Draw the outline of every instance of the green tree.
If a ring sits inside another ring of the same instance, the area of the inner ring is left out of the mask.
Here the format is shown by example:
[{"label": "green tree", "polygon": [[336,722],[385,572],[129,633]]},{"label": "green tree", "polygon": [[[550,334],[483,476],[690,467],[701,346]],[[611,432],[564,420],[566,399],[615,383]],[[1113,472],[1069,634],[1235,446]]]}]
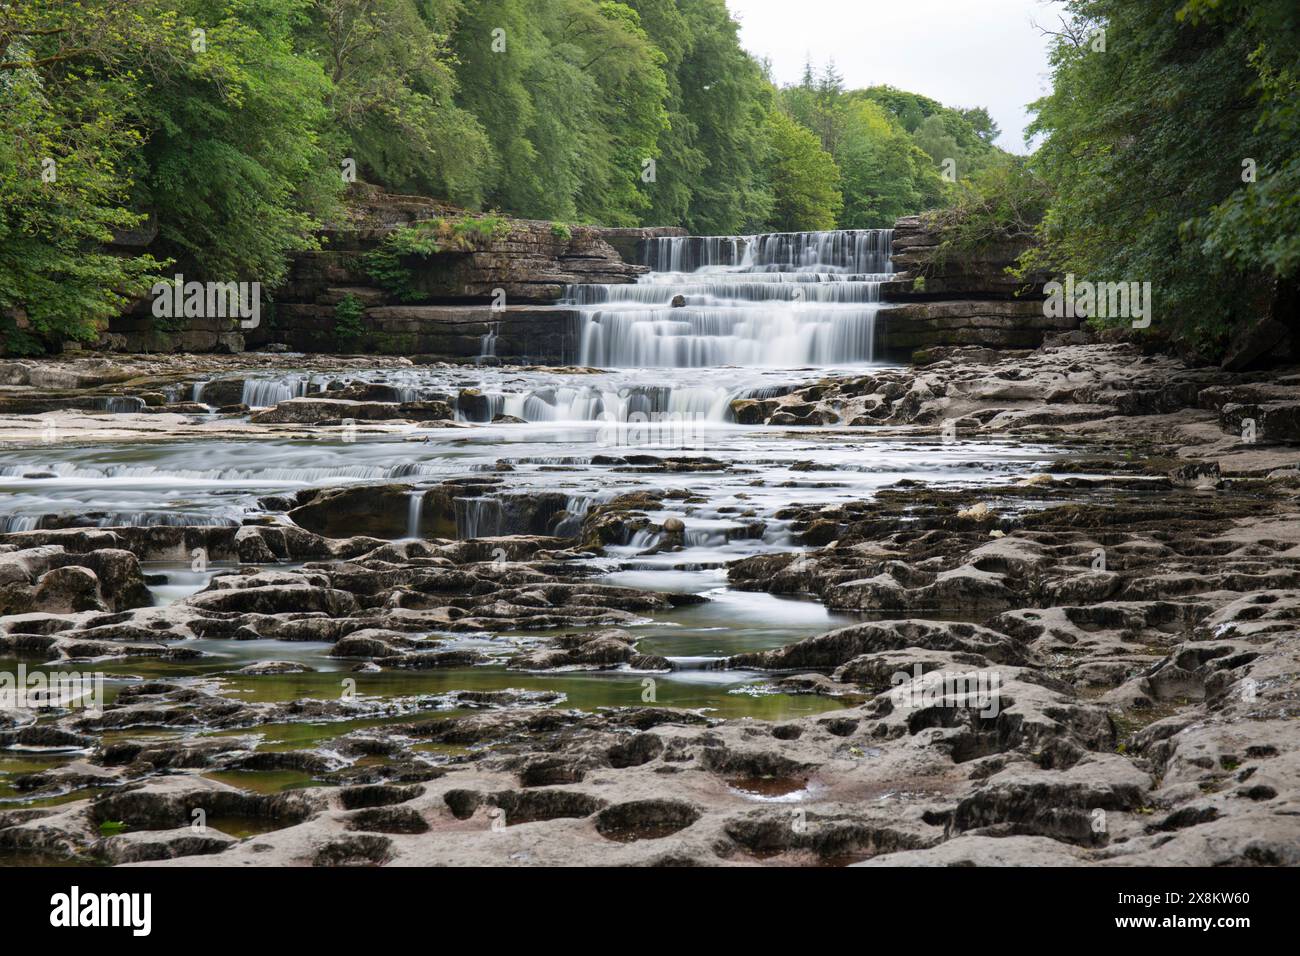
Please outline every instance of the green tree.
[{"label": "green tree", "polygon": [[683,113],[694,126],[693,147],[706,164],[688,178],[693,196],[684,224],[694,234],[733,234],[760,230],[770,217],[774,200],[766,159],[768,150],[767,117],[772,101],[772,87],[761,66],[739,46],[738,26],[722,0],[679,0],[678,4],[693,40],[678,72]]},{"label": "green tree", "polygon": [[859,99],[848,102],[842,109],[842,127],[836,159],[842,173],[844,208],[840,223],[843,228],[889,228],[900,217],[937,205],[945,194],[945,186],[934,163],[913,141],[899,122],[875,102]]},{"label": "green tree", "polygon": [[972,108],[960,108],[956,111],[970,126],[981,140],[991,145],[1001,135],[1001,129],[985,107],[974,107]]},{"label": "green tree", "polygon": [[610,0],[594,4],[589,0],[551,0],[558,4],[558,15],[546,19],[552,50],[566,58],[572,68],[591,79],[590,120],[572,132],[582,141],[583,172],[576,195],[578,217],[616,225],[635,225],[652,203],[644,186],[657,179],[658,140],[669,124],[665,102],[670,95],[663,69],[667,57],[650,42],[635,8]]},{"label": "green tree", "polygon": [[649,38],[664,56],[663,69],[667,91],[665,103],[667,125],[658,138],[659,159],[655,181],[646,185],[645,190],[652,204],[643,217],[647,222],[665,225],[678,225],[685,222],[703,170],[708,167],[708,160],[695,145],[698,134],[698,125],[687,113],[682,87],[684,63],[695,42],[685,17],[674,0],[630,0],[629,5],[639,12],[641,24]]},{"label": "green tree", "polygon": [[312,0],[310,23],[303,32],[310,51],[323,62],[331,86],[328,98],[332,124],[344,131],[348,140],[337,148],[356,161],[365,178],[396,191],[431,193],[475,210],[483,204],[492,150],[486,134],[474,116],[454,103],[458,84],[448,38],[459,8],[452,0]]},{"label": "green tree", "polygon": [[[1071,0],[1067,27],[1051,48],[1054,90],[1034,105],[1037,116],[1029,131],[1046,136],[1034,162],[1056,193],[1040,232],[1041,247],[1025,261],[1100,281],[1152,281],[1155,325],[1198,354],[1215,357],[1225,351],[1234,326],[1262,314],[1276,295],[1279,283],[1295,283],[1295,112],[1296,12],[1292,4],[1157,0],[1138,5],[1109,0]],[[1255,160],[1260,174],[1257,183],[1243,181],[1243,159]],[[1106,30],[1104,51],[1094,39],[1096,30]]]},{"label": "green tree", "polygon": [[775,200],[769,226],[777,231],[805,231],[834,229],[843,204],[840,188],[840,173],[833,158],[822,146],[816,135],[777,109],[769,113],[768,128],[770,147],[770,180]]},{"label": "green tree", "polygon": [[319,63],[294,49],[294,30],[308,12],[310,0],[182,0],[181,13],[204,31],[201,37],[187,37],[186,54],[167,69],[156,69],[138,100],[140,121],[148,130],[146,144],[136,159],[139,205],[156,211],[161,249],[196,278],[223,281],[246,279],[273,285],[285,275],[289,251],[314,247],[319,215],[330,211],[343,185],[338,160],[323,147],[323,130],[330,118],[326,100],[330,84]]},{"label": "green tree", "polygon": [[132,118],[138,86],[127,67],[130,57],[145,57],[164,65],[176,54],[177,17],[149,0],[123,0],[115,4],[15,3],[0,5],[0,351],[34,353],[63,339],[92,340],[105,321],[148,290],[161,263],[146,255],[116,255],[105,248],[115,237],[142,224],[146,217],[125,207],[132,185],[127,162],[143,139]]},{"label": "green tree", "polygon": [[[1300,98],[1300,11],[1293,4],[1272,2],[1239,3],[1216,0],[1192,0],[1177,13],[1179,18],[1194,24],[1204,20],[1245,21],[1256,44],[1248,59],[1257,79],[1252,89],[1258,96],[1258,117],[1253,133],[1258,140],[1259,156],[1242,158],[1242,183],[1205,215],[1187,224],[1187,237],[1201,240],[1204,254],[1221,258],[1245,272],[1274,277],[1283,285],[1282,295],[1295,295],[1300,265]],[[1253,162],[1254,177],[1245,175]]]}]

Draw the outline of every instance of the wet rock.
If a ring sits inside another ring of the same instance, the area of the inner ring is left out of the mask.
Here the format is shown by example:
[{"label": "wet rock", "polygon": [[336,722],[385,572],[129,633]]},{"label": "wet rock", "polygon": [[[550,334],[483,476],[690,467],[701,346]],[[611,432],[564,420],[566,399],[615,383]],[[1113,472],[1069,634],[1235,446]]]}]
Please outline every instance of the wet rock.
[{"label": "wet rock", "polygon": [[611,766],[620,768],[644,765],[657,758],[664,750],[663,740],[654,734],[640,733],[623,742],[610,747],[605,754]]},{"label": "wet rock", "polygon": [[335,423],[346,420],[363,421],[377,421],[397,419],[414,420],[449,420],[455,417],[449,403],[438,401],[425,401],[397,403],[352,401],[343,399],[308,397],[289,399],[269,408],[254,412],[249,419],[256,424],[300,424]]},{"label": "wet rock", "polygon": [[331,840],[321,845],[312,857],[311,865],[318,867],[347,866],[378,866],[387,862],[393,857],[393,845],[391,840],[386,837],[368,834],[364,835],[343,837]]},{"label": "wet rock", "polygon": [[419,786],[400,786],[385,784],[372,785],[344,788],[339,793],[340,804],[347,810],[356,810],[391,806],[407,802],[424,794],[426,788]]},{"label": "wet rock", "polygon": [[310,668],[298,662],[290,661],[258,661],[240,668],[238,673],[251,676],[260,676],[310,672]]},{"label": "wet rock", "polygon": [[233,837],[214,829],[205,827],[201,832],[192,827],[184,827],[169,831],[121,834],[101,841],[98,847],[99,852],[114,865],[148,862],[221,853],[238,841]]},{"label": "wet rock", "polygon": [[553,639],[548,647],[536,649],[512,657],[508,663],[509,668],[525,670],[548,670],[562,668],[605,669],[627,663],[635,658],[634,639],[630,633],[616,628],[605,628],[587,632],[573,632]]},{"label": "wet rock", "polygon": [[808,668],[835,668],[867,653],[913,647],[978,654],[991,660],[1008,663],[1025,660],[1025,650],[1015,640],[989,629],[961,622],[934,622],[915,620],[903,620],[853,625],[809,638],[776,650],[739,654],[728,659],[728,667],[752,667],[771,670],[790,670]]},{"label": "wet rock", "polygon": [[601,811],[596,820],[596,830],[607,839],[623,842],[659,839],[689,827],[701,817],[700,811],[690,804],[680,801],[657,799],[623,802]]},{"label": "wet rock", "polygon": [[537,787],[581,783],[587,773],[579,761],[564,757],[551,757],[532,761],[520,771],[520,784],[525,787]]},{"label": "wet rock", "polygon": [[284,825],[300,822],[313,816],[320,808],[319,799],[305,794],[291,793],[271,796],[245,793],[229,790],[208,789],[177,793],[136,790],[109,794],[91,802],[90,811],[95,822],[116,821],[124,823],[133,830],[165,830],[191,826],[196,818],[195,810],[207,817],[247,817],[273,820]]},{"label": "wet rock", "polygon": [[382,485],[378,486],[359,486],[325,489],[310,500],[289,512],[290,519],[305,529],[329,538],[343,538],[360,535],[388,538],[404,537],[408,529],[410,489],[403,485]]},{"label": "wet rock", "polygon": [[1220,468],[1217,462],[1191,462],[1171,471],[1169,475],[1170,481],[1177,487],[1190,488],[1194,490],[1211,490],[1221,487],[1223,483]]},{"label": "wet rock", "polygon": [[348,830],[395,834],[420,834],[430,831],[429,823],[415,810],[403,807],[386,806],[375,808],[358,810],[348,818],[345,825]]}]

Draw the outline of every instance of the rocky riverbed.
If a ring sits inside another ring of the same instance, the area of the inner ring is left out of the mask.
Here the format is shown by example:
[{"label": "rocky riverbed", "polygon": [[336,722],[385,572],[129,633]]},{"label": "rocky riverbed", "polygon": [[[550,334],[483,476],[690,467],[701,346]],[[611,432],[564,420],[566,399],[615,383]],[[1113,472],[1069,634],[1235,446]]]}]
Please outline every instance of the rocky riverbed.
[{"label": "rocky riverbed", "polygon": [[230,864],[1297,865],[1300,852],[1300,368],[1253,374],[1194,369],[1121,343],[1023,350],[932,349],[919,365],[769,371],[741,382],[723,368],[645,381],[598,369],[481,368],[387,359],[255,354],[0,362],[0,671],[102,673],[102,703],[9,701],[0,713],[0,862]]}]

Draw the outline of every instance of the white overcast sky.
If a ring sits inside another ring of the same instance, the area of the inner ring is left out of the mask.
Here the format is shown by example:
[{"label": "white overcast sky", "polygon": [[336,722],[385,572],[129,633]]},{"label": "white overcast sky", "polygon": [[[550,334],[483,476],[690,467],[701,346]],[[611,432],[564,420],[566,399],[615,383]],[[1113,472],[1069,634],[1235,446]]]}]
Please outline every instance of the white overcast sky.
[{"label": "white overcast sky", "polygon": [[986,106],[1003,132],[998,145],[1010,151],[1024,154],[1023,130],[1030,118],[1024,107],[1048,90],[1047,40],[1032,24],[1059,26],[1057,0],[725,0],[741,25],[741,44],[755,56],[770,59],[777,84],[798,82],[807,58],[818,68],[832,58],[850,89],[883,83],[928,96],[950,106]]}]

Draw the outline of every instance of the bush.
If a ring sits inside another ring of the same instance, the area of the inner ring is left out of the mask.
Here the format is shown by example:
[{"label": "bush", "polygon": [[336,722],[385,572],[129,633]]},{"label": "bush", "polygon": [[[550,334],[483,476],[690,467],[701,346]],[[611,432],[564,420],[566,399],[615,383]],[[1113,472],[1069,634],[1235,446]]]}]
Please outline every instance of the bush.
[{"label": "bush", "polygon": [[957,182],[957,199],[951,206],[926,215],[926,221],[940,231],[941,239],[933,261],[939,265],[951,255],[970,254],[997,245],[1013,242],[1033,244],[1052,197],[1049,186],[1019,159],[1009,158],[981,170],[968,179]]},{"label": "bush", "polygon": [[439,253],[469,251],[505,237],[510,231],[509,220],[493,212],[480,216],[462,218],[454,221],[432,219],[397,228],[387,235],[378,248],[367,254],[363,260],[365,270],[378,285],[402,302],[416,302],[426,297],[414,286],[414,278],[406,261],[415,257],[424,260]]}]

